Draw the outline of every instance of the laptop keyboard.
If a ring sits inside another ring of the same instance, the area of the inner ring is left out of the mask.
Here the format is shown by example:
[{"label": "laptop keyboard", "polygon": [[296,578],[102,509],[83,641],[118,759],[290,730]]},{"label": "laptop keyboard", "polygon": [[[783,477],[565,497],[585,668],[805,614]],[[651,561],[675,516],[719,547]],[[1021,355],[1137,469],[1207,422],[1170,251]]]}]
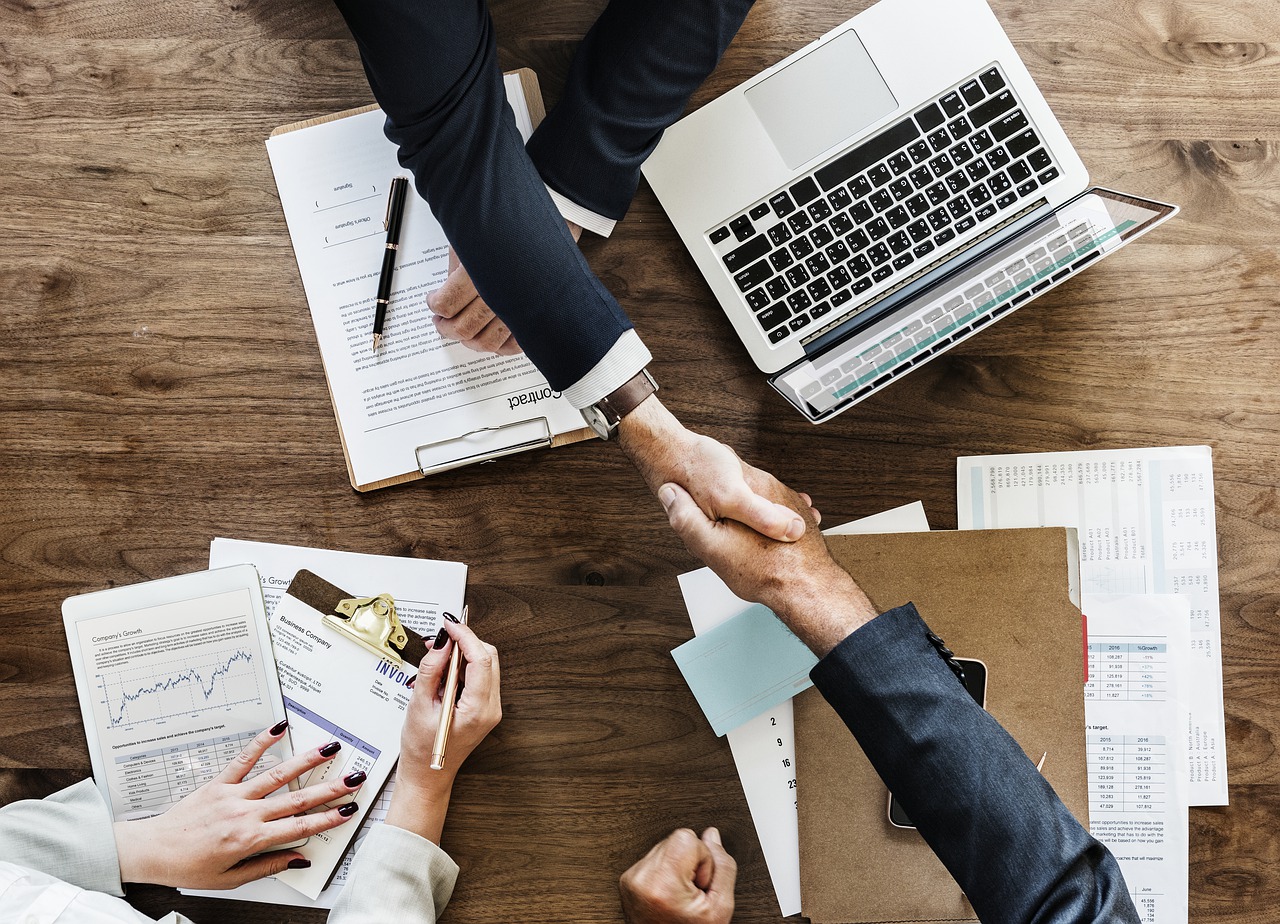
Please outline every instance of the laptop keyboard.
[{"label": "laptop keyboard", "polygon": [[914,274],[954,248],[959,236],[1001,223],[1059,175],[1058,168],[999,69],[993,66],[954,87],[868,140],[738,214],[708,234],[724,265],[771,344],[807,335],[856,298],[866,301]]}]

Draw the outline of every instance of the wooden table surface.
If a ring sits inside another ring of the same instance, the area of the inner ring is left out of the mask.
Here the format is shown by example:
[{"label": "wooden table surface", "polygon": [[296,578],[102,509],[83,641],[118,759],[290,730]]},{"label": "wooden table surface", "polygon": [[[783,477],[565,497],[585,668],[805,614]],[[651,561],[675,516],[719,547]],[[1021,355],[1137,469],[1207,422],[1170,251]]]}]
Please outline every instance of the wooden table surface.
[{"label": "wooden table surface", "polygon": [[[0,757],[0,801],[49,792],[88,774],[89,765],[58,608],[66,595],[204,568],[211,538],[223,536],[469,562],[479,630],[502,649],[505,720],[461,774],[443,842],[463,868],[447,921],[618,922],[616,876],[672,826],[719,824],[741,865],[736,921],[775,921],[778,909],[728,750],[704,722],[667,652],[691,635],[675,576],[696,567],[617,448],[590,441],[362,496],[350,490],[311,324],[262,141],[274,126],[372,101],[354,46],[335,10],[324,0],[204,3],[191,0],[28,0],[0,5]],[[1280,918],[1277,615],[1280,280],[1280,8],[1271,0],[1068,0],[1036,5],[994,0],[993,7],[1098,183],[1182,204],[1178,219],[819,429],[783,405],[752,365],[646,186],[611,239],[586,242],[589,261],[630,312],[653,354],[665,401],[684,420],[815,497],[832,524],[921,499],[935,528],[954,528],[956,455],[1207,443],[1214,448],[1231,806],[1191,811],[1191,916],[1197,922],[1264,922]],[[494,2],[503,66],[534,66],[550,104],[558,96],[573,47],[603,0]],[[694,107],[818,36],[868,4],[761,0]],[[179,897],[168,889],[136,888],[133,901],[154,916],[176,906],[198,921],[320,921],[320,913]]]}]

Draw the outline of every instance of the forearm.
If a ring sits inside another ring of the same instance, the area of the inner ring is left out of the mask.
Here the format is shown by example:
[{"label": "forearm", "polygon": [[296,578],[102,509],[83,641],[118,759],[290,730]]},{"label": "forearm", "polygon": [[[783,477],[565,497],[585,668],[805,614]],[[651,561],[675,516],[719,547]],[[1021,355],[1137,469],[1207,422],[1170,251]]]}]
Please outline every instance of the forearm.
[{"label": "forearm", "polygon": [[691,95],[713,70],[748,13],[753,0],[611,0],[577,49],[562,96],[528,144],[529,153],[547,184],[577,203],[607,218],[622,218],[635,192],[641,165],[666,129],[681,116]]},{"label": "forearm", "polygon": [[5,845],[4,859],[50,875],[84,889],[116,895],[123,895],[119,861],[109,811],[93,781],[88,779],[41,800],[25,800],[0,808],[0,844]]},{"label": "forearm", "polygon": [[923,836],[966,893],[982,921],[1137,921],[1115,859],[1078,824],[1017,744],[966,692],[927,640],[928,629],[910,604],[881,615],[841,641],[811,672],[816,685],[851,730],[873,766],[904,807]]},{"label": "forearm", "polygon": [[438,845],[441,840],[444,822],[448,808],[455,774],[447,770],[430,772],[435,776],[422,782],[397,779],[385,823],[410,831]]},{"label": "forearm", "polygon": [[588,266],[527,155],[506,99],[491,22],[483,4],[472,0],[442,0],[437,3],[337,1],[360,46],[372,90],[388,117],[387,136],[398,145],[401,163],[413,172],[418,190],[429,203],[481,297],[510,330],[528,356],[556,390],[563,390],[588,373],[632,324]]}]

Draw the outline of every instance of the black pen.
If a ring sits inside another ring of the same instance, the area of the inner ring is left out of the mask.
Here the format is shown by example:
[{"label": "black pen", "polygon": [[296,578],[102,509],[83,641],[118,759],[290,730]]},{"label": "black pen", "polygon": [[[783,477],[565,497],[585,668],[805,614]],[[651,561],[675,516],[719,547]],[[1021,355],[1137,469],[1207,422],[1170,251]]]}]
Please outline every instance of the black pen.
[{"label": "black pen", "polygon": [[397,176],[392,179],[384,227],[387,232],[387,236],[379,282],[373,328],[373,348],[375,352],[379,349],[383,337],[382,333],[387,307],[390,300],[393,275],[408,184],[407,177]]}]

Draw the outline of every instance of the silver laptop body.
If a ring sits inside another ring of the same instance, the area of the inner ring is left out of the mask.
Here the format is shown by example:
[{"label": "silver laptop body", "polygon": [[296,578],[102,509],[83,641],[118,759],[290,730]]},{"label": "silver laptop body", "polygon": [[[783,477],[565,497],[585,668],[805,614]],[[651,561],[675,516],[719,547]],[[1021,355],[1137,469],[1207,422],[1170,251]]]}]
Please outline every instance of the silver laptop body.
[{"label": "silver laptop body", "polygon": [[813,422],[827,420],[1172,216],[1176,207],[1088,187],[1088,173],[984,0],[882,0],[819,39],[670,127],[642,170],[754,361],[778,391]]}]

